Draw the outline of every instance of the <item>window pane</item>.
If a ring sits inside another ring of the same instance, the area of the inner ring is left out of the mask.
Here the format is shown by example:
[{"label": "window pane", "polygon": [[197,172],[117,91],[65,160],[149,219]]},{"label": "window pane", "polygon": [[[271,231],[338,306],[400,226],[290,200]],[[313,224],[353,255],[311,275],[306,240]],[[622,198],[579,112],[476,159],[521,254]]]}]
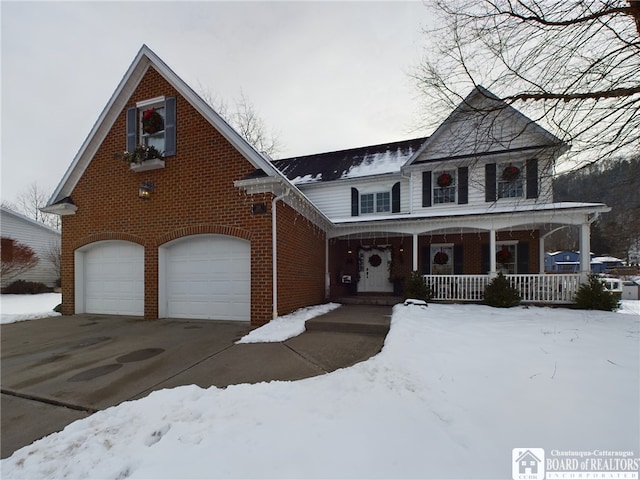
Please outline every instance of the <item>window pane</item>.
[{"label": "window pane", "polygon": [[390,207],[390,192],[384,192],[382,193],[376,193],[376,212],[390,212],[391,208]]},{"label": "window pane", "polygon": [[456,171],[448,171],[444,172],[440,172],[434,172],[433,181],[433,204],[456,203]]},{"label": "window pane", "polygon": [[504,274],[513,274],[517,273],[516,269],[517,261],[517,245],[502,245],[498,244],[496,247],[496,267],[498,272],[502,272]]},{"label": "window pane", "polygon": [[431,246],[431,273],[434,275],[444,275],[453,274],[453,247],[447,246]]},{"label": "window pane", "polygon": [[364,194],[360,196],[361,213],[373,213],[374,211],[374,195],[372,194]]},{"label": "window pane", "polygon": [[524,196],[524,184],[523,180],[524,176],[523,164],[519,162],[511,164],[513,163],[499,165],[497,171],[497,194],[498,198],[516,198]]},{"label": "window pane", "polygon": [[[156,132],[152,133],[145,133],[143,129],[141,129],[141,142],[143,145],[155,147],[159,152],[163,153],[165,149],[165,135],[164,130],[165,110],[164,106],[159,106],[154,108],[155,112],[159,114],[162,119],[162,129]],[[142,125],[142,117],[147,109],[143,110],[141,108],[140,113],[140,121]]]}]

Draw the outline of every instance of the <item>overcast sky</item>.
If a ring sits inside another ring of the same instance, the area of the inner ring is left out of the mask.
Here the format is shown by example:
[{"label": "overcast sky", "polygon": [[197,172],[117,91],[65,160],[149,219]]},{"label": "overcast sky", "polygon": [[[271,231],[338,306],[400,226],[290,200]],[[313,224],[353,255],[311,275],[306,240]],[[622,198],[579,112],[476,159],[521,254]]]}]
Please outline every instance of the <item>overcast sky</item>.
[{"label": "overcast sky", "polygon": [[230,103],[243,91],[269,128],[277,133],[282,146],[280,157],[322,152],[412,138],[430,133],[419,129],[421,99],[409,74],[420,61],[428,41],[422,32],[429,22],[429,10],[419,1],[399,2],[16,2],[1,1],[0,6],[2,34],[2,201],[12,201],[34,181],[46,192],[53,191],[144,42],[198,93],[204,91]]}]

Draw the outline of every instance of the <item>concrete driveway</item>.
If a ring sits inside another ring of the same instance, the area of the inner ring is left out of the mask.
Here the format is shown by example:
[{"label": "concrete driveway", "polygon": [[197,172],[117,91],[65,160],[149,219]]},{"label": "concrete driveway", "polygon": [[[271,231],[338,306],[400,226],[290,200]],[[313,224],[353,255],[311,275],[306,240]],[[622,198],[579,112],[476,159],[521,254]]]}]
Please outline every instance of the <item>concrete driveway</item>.
[{"label": "concrete driveway", "polygon": [[92,315],[67,316],[2,325],[1,457],[6,458],[16,450],[48,434],[60,430],[73,421],[122,402],[143,397],[152,391],[195,383],[203,388],[275,380],[295,380],[318,375],[365,360],[380,351],[385,337],[384,329],[351,329],[351,334],[325,325],[341,325],[353,318],[372,318],[371,308],[380,321],[388,326],[390,307],[345,306],[318,318],[318,331],[308,331],[283,343],[243,344],[235,345],[236,341],[252,329],[248,322],[235,322],[184,320],[145,321],[135,317]]}]

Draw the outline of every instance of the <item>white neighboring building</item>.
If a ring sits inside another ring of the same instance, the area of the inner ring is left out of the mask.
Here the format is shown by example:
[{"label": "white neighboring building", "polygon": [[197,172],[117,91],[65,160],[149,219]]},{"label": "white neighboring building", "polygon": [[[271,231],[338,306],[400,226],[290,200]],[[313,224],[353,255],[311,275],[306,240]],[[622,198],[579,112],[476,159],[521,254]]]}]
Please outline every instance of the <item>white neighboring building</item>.
[{"label": "white neighboring building", "polygon": [[61,234],[58,230],[1,206],[0,229],[1,236],[11,238],[30,247],[38,257],[39,261],[35,267],[15,277],[1,278],[0,285],[4,288],[16,280],[22,280],[43,283],[50,287],[55,287],[59,277],[58,269],[49,259],[51,251],[60,250],[61,240]]}]

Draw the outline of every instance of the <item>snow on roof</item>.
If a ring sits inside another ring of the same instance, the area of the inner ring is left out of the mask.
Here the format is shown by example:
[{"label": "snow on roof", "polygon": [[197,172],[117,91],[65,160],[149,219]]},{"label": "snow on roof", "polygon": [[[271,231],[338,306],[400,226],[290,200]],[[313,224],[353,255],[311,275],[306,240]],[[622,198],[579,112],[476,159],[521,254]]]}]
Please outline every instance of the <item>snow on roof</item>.
[{"label": "snow on roof", "polygon": [[604,263],[611,262],[622,262],[622,260],[618,258],[610,256],[599,256],[601,257],[596,257],[592,260]]},{"label": "snow on roof", "polygon": [[295,185],[305,184],[399,172],[401,167],[405,164],[424,142],[426,138],[422,137],[414,139],[344,150],[276,160],[272,161],[273,165],[281,171]]}]

